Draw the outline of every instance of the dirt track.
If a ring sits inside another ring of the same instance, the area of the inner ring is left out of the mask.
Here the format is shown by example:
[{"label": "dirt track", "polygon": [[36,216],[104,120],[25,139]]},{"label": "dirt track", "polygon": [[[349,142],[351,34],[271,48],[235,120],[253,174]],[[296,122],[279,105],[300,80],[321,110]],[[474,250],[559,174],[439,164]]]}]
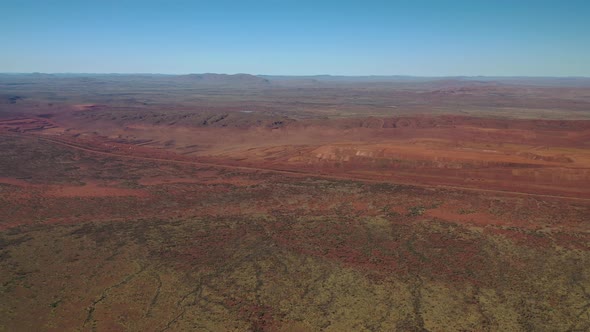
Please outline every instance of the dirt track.
[{"label": "dirt track", "polygon": [[589,202],[590,199],[555,195],[539,194],[509,191],[475,188],[456,186],[452,186],[440,185],[434,186],[412,183],[402,183],[398,181],[389,181],[375,180],[357,177],[347,176],[337,176],[306,172],[300,172],[288,170],[274,169],[244,166],[228,165],[212,163],[192,161],[173,160],[160,158],[126,155],[102,151],[49,138],[36,136],[38,139],[55,144],[57,144],[81,151],[115,157],[171,163],[185,164],[190,165],[231,169],[248,171],[269,172],[277,173],[292,176],[309,176],[318,177],[335,180],[348,180],[372,183],[388,183],[402,185],[415,186],[427,188],[433,188],[476,192],[533,197],[545,198],[564,199]]},{"label": "dirt track", "polygon": [[[311,176],[337,180],[351,180],[372,183],[388,183],[429,188],[437,188],[497,194],[590,201],[590,193],[584,183],[588,180],[590,156],[585,149],[585,136],[589,135],[586,122],[528,121],[489,121],[462,117],[402,118],[398,120],[412,128],[377,129],[365,128],[349,132],[336,128],[312,127],[302,130],[297,125],[285,131],[206,128],[147,127],[135,134],[150,144],[137,144],[132,141],[105,138],[125,134],[118,129],[109,134],[103,133],[88,140],[78,138],[76,134],[90,133],[86,129],[73,131],[71,136],[64,131],[67,127],[41,117],[22,117],[0,121],[0,127],[6,135],[36,137],[42,140],[82,151],[124,158],[248,171],[269,172],[290,176]],[[183,145],[196,143],[190,137],[195,134],[199,136],[199,143],[209,147],[197,154],[185,153]],[[518,127],[526,131],[501,129],[504,125]],[[185,143],[162,145],[166,141],[185,141]],[[467,123],[467,127],[458,126]]]}]

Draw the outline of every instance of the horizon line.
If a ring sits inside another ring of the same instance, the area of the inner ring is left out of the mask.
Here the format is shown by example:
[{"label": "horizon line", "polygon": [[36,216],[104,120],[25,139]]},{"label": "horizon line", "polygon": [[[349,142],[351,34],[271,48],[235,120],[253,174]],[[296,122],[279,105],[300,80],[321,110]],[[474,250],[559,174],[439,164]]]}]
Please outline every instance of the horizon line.
[{"label": "horizon line", "polygon": [[421,78],[475,78],[479,77],[484,78],[579,78],[590,79],[590,76],[576,75],[553,76],[549,75],[431,75],[391,74],[371,74],[357,75],[335,74],[254,74],[242,72],[231,73],[211,72],[170,73],[146,72],[110,72],[106,73],[94,72],[36,72],[0,72],[1,75],[31,75],[35,74],[46,75],[151,75],[174,76],[199,75],[213,74],[214,75],[229,75],[227,76],[244,75],[274,77],[349,77],[353,78],[372,77],[398,77]]}]

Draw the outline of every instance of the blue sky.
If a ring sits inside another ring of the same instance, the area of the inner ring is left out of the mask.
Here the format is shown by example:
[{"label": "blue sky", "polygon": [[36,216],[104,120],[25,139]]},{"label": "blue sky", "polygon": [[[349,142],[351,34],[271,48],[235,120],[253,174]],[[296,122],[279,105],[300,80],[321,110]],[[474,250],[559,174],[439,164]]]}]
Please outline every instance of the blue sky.
[{"label": "blue sky", "polygon": [[0,72],[189,73],[205,72],[300,75],[313,74],[356,75],[408,75],[431,76],[461,75],[590,76],[590,1],[544,0],[396,1],[246,0],[182,1],[38,0],[0,0]]}]

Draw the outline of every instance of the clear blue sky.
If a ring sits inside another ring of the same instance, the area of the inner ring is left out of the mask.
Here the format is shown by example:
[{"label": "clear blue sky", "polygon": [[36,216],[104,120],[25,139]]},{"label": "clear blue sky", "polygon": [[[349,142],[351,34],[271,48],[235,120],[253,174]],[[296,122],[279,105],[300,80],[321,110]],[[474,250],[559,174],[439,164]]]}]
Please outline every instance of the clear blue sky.
[{"label": "clear blue sky", "polygon": [[300,75],[311,74],[362,75],[410,75],[433,76],[459,75],[590,76],[590,1],[562,0],[456,0],[359,1],[253,0],[169,1],[83,0],[0,0],[0,72],[189,73],[207,72]]}]

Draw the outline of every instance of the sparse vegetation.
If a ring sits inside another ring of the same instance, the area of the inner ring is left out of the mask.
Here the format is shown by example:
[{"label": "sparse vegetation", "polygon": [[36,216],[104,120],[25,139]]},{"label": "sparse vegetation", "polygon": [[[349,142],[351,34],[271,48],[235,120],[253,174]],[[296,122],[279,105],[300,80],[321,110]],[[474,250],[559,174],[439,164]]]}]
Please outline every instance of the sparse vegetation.
[{"label": "sparse vegetation", "polygon": [[[392,95],[391,87],[377,84],[366,90],[335,86],[329,99],[314,86],[301,88],[311,97],[300,105],[289,99],[289,89],[262,80],[257,88],[199,86],[191,76],[175,82],[161,100],[149,92],[166,80],[129,84],[124,77],[115,79],[111,88],[131,91],[123,96],[98,88],[79,98],[95,104],[72,105],[73,97],[97,81],[59,80],[41,95],[35,86],[10,86],[8,96],[23,96],[1,109],[0,138],[0,331],[128,330],[133,331],[191,330],[244,331],[462,331],[585,331],[590,327],[588,312],[590,281],[590,237],[586,223],[589,215],[586,152],[578,145],[588,128],[585,122],[509,121],[463,117],[393,116],[378,105],[387,105],[392,97],[409,108],[396,108],[394,112],[413,112],[427,106],[409,106],[418,93],[428,106],[452,107],[452,102],[418,84]],[[514,151],[543,145],[548,136],[555,145],[534,151],[539,155],[555,153],[582,156],[562,165],[558,158],[523,158]],[[486,91],[463,95],[463,103],[485,104]],[[577,90],[571,93],[570,111],[585,107]],[[40,109],[15,120],[14,114],[38,104]],[[539,107],[537,97],[527,95],[518,101]],[[331,142],[346,129],[346,142]],[[298,142],[280,141],[294,132]],[[49,99],[61,113],[46,110]],[[350,102],[350,90],[364,97]],[[157,129],[160,138],[141,137]],[[327,104],[339,104],[338,117]],[[508,97],[497,106],[514,106]],[[247,91],[252,104],[241,103]],[[372,112],[358,116],[362,105]],[[458,162],[452,153],[466,157]],[[488,88],[496,92],[505,86]]]},{"label": "sparse vegetation", "polygon": [[476,212],[476,210],[468,208],[462,208],[458,210],[458,213],[463,215],[468,214],[472,214]]},{"label": "sparse vegetation", "polygon": [[409,208],[408,209],[408,213],[407,215],[412,217],[419,216],[423,215],[426,210],[427,210],[425,207],[421,206],[413,206]]}]

